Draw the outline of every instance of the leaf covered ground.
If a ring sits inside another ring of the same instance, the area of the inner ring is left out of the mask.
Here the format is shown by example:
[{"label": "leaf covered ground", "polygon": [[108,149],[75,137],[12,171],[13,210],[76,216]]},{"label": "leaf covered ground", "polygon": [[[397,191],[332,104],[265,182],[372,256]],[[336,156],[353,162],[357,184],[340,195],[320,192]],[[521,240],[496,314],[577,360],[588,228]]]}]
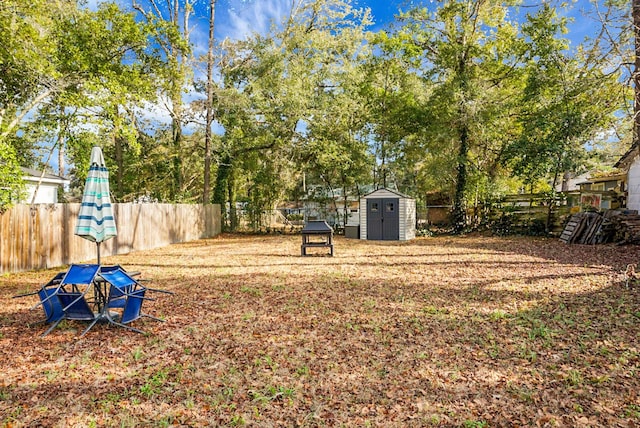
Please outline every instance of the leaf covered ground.
[{"label": "leaf covered ground", "polygon": [[555,426],[640,426],[640,287],[625,288],[623,271],[639,261],[640,246],[569,246],[551,239],[466,237],[421,238],[405,243],[387,243],[337,238],[334,258],[325,249],[311,249],[311,257],[300,257],[300,236],[225,236],[107,259],[102,263],[118,263],[130,270],[139,270],[156,287],[176,291],[174,296],[156,295],[157,300],[145,304],[145,312],[167,319],[164,323],[142,319],[133,324],[148,333],[143,335],[99,324],[80,340],[83,323],[67,322],[43,339],[44,326],[27,326],[41,317],[40,309],[31,311],[36,298],[12,299],[12,295],[35,289],[55,274],[56,270],[0,275],[0,426],[270,426],[449,426],[472,427]]}]

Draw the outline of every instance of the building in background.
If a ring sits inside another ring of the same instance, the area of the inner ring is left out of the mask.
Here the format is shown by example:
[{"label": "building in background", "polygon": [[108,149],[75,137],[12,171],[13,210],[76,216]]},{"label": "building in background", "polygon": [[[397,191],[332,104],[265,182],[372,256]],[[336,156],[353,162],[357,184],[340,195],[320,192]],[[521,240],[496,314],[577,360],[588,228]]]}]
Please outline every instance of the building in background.
[{"label": "building in background", "polygon": [[47,204],[58,203],[58,195],[59,189],[67,190],[71,180],[62,177],[36,170],[27,168],[21,168],[23,173],[23,179],[25,183],[25,197],[17,203],[36,204]]}]

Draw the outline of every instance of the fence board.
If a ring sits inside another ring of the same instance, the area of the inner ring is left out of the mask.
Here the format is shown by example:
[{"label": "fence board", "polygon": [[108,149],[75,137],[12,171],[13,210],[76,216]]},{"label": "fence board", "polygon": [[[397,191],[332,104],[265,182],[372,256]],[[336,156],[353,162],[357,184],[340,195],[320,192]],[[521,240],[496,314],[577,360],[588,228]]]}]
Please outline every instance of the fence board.
[{"label": "fence board", "polygon": [[[81,204],[37,204],[35,205],[17,205],[0,214],[0,273],[14,272],[55,267],[85,261],[94,261],[96,257],[96,244],[73,234]],[[216,236],[221,232],[220,205],[162,204],[113,204],[118,233],[116,237],[101,244],[101,257],[155,248],[171,244]]]}]

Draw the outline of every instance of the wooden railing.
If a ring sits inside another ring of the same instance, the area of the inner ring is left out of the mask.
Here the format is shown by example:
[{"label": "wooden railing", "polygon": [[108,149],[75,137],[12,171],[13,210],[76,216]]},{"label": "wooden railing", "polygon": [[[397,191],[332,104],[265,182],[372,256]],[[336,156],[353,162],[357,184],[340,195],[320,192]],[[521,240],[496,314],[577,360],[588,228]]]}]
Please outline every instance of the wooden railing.
[{"label": "wooden railing", "polygon": [[[51,204],[17,205],[0,214],[0,273],[14,272],[55,267],[78,262],[95,262],[97,255],[96,244],[74,234],[80,203],[74,204]],[[114,214],[119,235],[101,244],[101,257],[155,248],[171,244],[217,236],[221,231],[220,205],[160,204],[114,204]]]}]

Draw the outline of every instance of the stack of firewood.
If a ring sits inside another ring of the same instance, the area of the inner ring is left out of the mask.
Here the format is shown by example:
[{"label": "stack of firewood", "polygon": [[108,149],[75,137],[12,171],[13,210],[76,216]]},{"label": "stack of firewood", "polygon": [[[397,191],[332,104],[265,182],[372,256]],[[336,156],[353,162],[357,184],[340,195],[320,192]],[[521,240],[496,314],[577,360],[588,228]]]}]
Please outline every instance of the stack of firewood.
[{"label": "stack of firewood", "polygon": [[640,215],[636,214],[622,214],[611,217],[611,222],[614,226],[615,230],[615,242],[623,244],[640,244]]}]

